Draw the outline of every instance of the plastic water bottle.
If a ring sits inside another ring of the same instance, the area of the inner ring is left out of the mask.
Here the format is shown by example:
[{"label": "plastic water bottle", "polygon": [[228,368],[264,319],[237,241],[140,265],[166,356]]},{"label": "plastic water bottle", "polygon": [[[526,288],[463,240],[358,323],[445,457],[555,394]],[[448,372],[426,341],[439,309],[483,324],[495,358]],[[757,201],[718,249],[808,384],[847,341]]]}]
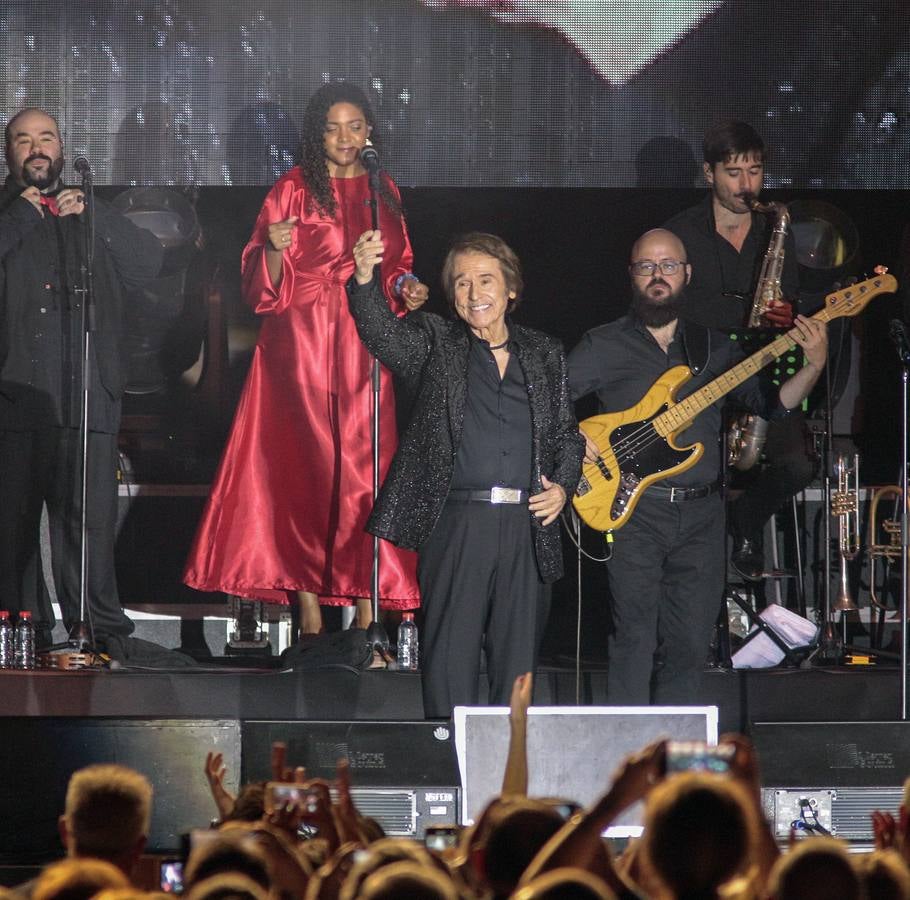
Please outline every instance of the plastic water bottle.
[{"label": "plastic water bottle", "polygon": [[18,622],[15,629],[14,650],[14,668],[26,670],[35,668],[35,631],[30,611],[21,611],[18,616]]},{"label": "plastic water bottle", "polygon": [[404,612],[398,629],[397,642],[397,654],[398,670],[403,671],[417,671],[419,662],[418,637],[417,629],[412,612]]},{"label": "plastic water bottle", "polygon": [[10,620],[9,612],[5,610],[0,610],[0,669],[9,669],[13,668],[14,662],[14,648],[13,629]]}]

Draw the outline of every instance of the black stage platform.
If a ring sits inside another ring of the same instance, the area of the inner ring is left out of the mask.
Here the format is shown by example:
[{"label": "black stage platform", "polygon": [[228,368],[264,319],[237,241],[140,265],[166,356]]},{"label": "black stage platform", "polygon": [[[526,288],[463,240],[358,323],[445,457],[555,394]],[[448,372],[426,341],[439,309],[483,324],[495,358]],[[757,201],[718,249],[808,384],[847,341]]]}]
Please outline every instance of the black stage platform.
[{"label": "black stage platform", "polygon": [[[308,774],[331,778],[338,756],[350,758],[357,802],[393,833],[420,836],[428,823],[456,819],[461,786],[455,758],[455,733],[449,722],[423,722],[419,675],[376,670],[362,672],[341,668],[302,672],[256,671],[220,667],[203,670],[35,672],[0,671],[0,707],[5,739],[0,777],[0,865],[40,862],[60,853],[55,824],[71,772],[91,762],[119,762],[140,769],[153,781],[156,797],[150,849],[174,853],[183,830],[204,826],[215,812],[201,771],[207,750],[223,751],[232,790],[243,781],[268,778],[269,745],[275,740],[287,741],[291,761],[306,764]],[[741,671],[707,670],[697,704],[719,707],[719,730],[751,732],[761,753],[768,815],[775,821],[787,818],[794,796],[815,791],[841,836],[860,843],[870,841],[869,810],[897,807],[910,762],[910,725],[899,722],[900,684],[898,668],[812,668]],[[580,705],[576,700],[576,675],[572,669],[547,667],[537,673],[535,706],[603,706],[607,676],[603,669],[587,668],[580,678]],[[530,761],[540,769],[563,758],[565,747],[547,747],[544,759]],[[597,747],[609,749],[609,733],[598,732]],[[28,829],[22,829],[23,797],[28,797]],[[504,765],[504,757],[482,761],[493,769]],[[595,774],[606,785],[612,765]]]},{"label": "black stage platform", "polygon": [[[418,720],[423,718],[419,675],[375,670],[361,672],[345,669],[285,673],[219,668],[210,670],[62,672],[0,672],[0,716],[77,716],[199,718],[270,718],[335,721],[390,720]],[[897,668],[816,667],[807,669],[707,670],[696,704],[718,706],[720,731],[748,731],[755,721],[886,721],[900,718],[900,676]],[[571,669],[548,667],[538,671],[534,705],[576,705],[576,675]],[[589,667],[581,673],[579,705],[603,705],[605,696],[606,671]]]}]

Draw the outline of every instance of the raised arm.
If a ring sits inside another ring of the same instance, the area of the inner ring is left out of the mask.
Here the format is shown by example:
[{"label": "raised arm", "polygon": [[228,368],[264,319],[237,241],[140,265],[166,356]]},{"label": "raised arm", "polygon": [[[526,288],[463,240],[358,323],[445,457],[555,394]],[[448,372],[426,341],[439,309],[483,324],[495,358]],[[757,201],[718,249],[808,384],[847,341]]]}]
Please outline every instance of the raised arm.
[{"label": "raised arm", "polygon": [[527,796],[528,784],[527,734],[528,710],[531,701],[533,686],[533,675],[529,672],[517,677],[514,682],[510,699],[510,713],[509,717],[510,735],[508,753],[501,792],[501,796]]},{"label": "raised arm", "polygon": [[657,741],[625,759],[616,774],[608,791],[590,808],[573,816],[542,848],[522,876],[521,884],[525,884],[542,872],[565,866],[576,866],[587,870],[605,879],[610,886],[622,894],[627,890],[604,852],[601,835],[622,811],[645,797],[664,774],[666,754],[666,741]]},{"label": "raised arm", "polygon": [[388,368],[397,375],[408,378],[416,377],[422,369],[430,352],[430,338],[426,330],[417,325],[412,317],[399,318],[390,310],[374,274],[374,268],[382,263],[384,247],[380,231],[367,231],[359,237],[354,247],[355,273],[347,285],[349,305],[361,339],[368,349]]}]

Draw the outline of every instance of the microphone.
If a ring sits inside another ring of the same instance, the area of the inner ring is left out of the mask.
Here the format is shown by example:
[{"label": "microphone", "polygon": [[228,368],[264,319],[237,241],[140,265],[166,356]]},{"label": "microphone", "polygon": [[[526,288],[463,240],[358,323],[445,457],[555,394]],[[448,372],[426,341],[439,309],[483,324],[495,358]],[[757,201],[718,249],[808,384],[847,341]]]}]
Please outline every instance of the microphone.
[{"label": "microphone", "polygon": [[908,337],[905,324],[902,320],[895,318],[890,321],[889,330],[889,334],[898,352],[898,356],[904,365],[910,364],[910,341]]},{"label": "microphone", "polygon": [[360,154],[360,159],[362,164],[367,171],[372,174],[377,174],[381,167],[378,151],[368,139]]},{"label": "microphone", "polygon": [[84,178],[91,176],[91,166],[85,156],[77,156],[73,162],[73,167],[76,172]]}]

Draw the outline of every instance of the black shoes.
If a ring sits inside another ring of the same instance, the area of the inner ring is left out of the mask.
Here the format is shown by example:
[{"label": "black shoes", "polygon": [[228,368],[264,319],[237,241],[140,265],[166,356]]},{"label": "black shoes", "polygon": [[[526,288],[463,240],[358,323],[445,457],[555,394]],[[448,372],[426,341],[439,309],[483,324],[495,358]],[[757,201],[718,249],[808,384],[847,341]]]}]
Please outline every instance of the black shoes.
[{"label": "black shoes", "polygon": [[754,582],[762,580],[764,568],[764,556],[759,546],[747,537],[738,542],[731,557],[731,563],[733,568],[743,579]]}]

